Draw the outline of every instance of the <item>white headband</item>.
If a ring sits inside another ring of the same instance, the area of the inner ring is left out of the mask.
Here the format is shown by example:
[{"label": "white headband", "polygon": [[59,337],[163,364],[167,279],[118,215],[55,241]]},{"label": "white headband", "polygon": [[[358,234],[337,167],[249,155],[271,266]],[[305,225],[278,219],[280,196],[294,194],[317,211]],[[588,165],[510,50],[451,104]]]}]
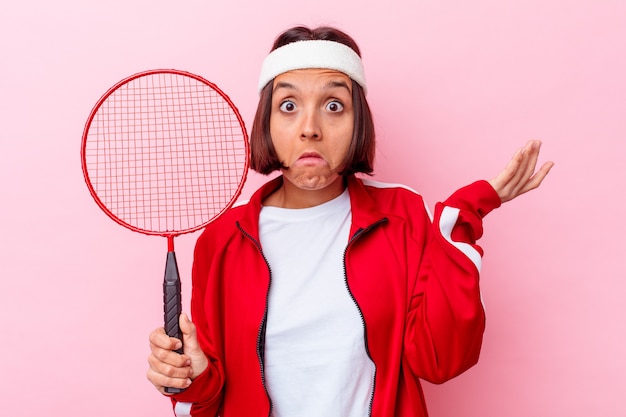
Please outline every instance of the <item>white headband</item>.
[{"label": "white headband", "polygon": [[286,72],[299,69],[320,68],[336,70],[347,75],[361,86],[366,94],[367,88],[364,71],[361,59],[355,51],[342,43],[324,40],[306,40],[293,42],[278,48],[271,52],[265,59],[262,65],[258,87],[259,93],[275,77]]}]

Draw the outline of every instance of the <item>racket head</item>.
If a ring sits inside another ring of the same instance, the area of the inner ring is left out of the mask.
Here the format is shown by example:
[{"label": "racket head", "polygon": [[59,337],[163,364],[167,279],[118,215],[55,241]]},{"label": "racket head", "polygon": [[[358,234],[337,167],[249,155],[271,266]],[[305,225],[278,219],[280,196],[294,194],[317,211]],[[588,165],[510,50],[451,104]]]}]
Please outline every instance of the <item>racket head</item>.
[{"label": "racket head", "polygon": [[249,165],[249,144],[244,122],[237,108],[226,94],[213,83],[197,75],[188,72],[170,69],[160,69],[141,72],[130,76],[113,85],[98,101],[88,117],[82,136],[81,153],[82,168],[87,187],[99,207],[114,221],[131,230],[149,235],[157,235],[170,237],[199,230],[218,217],[235,203],[244,185]]}]

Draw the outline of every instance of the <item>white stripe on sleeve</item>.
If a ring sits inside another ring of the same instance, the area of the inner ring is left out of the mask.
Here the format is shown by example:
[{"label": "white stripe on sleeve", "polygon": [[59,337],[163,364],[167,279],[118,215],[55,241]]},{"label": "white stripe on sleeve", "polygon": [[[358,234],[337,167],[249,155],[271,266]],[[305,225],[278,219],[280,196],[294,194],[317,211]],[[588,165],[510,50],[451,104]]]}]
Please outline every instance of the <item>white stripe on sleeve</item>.
[{"label": "white stripe on sleeve", "polygon": [[470,244],[462,242],[456,242],[452,240],[451,235],[453,229],[456,224],[460,210],[459,209],[446,206],[443,209],[440,217],[439,228],[442,235],[447,241],[458,249],[468,257],[473,262],[479,272],[481,270],[482,260],[480,253],[473,247]]}]

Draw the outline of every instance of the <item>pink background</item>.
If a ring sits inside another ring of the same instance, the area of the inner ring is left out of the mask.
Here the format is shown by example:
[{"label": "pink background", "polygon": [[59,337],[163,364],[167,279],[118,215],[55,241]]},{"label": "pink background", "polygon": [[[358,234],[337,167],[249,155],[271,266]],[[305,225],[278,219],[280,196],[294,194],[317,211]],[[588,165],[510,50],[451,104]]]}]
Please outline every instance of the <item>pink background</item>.
[{"label": "pink background", "polygon": [[[0,124],[1,232],[0,373],[2,416],[171,416],[170,406],[145,379],[148,333],[162,321],[161,286],[166,247],[165,240],[132,233],[108,220],[92,200],[83,181],[79,157],[82,128],[95,101],[116,81],[135,72],[156,68],[176,68],[197,73],[219,84],[234,99],[250,126],[257,99],[255,91],[259,66],[277,33],[294,24],[335,24],[352,34],[362,47],[379,137],[376,180],[405,183],[422,192],[430,206],[461,185],[497,174],[517,148],[533,137],[544,141],[542,160],[553,159],[557,164],[541,189],[509,204],[487,217],[482,285],[489,319],[480,364],[458,378],[440,386],[425,384],[432,417],[625,416],[626,334],[624,212],[626,145],[626,3],[620,0],[487,0],[283,1],[44,0],[4,1],[0,7]],[[177,239],[178,264],[185,276],[185,304],[189,302],[189,271],[195,234]],[[244,192],[247,196],[263,179],[252,175]]]}]

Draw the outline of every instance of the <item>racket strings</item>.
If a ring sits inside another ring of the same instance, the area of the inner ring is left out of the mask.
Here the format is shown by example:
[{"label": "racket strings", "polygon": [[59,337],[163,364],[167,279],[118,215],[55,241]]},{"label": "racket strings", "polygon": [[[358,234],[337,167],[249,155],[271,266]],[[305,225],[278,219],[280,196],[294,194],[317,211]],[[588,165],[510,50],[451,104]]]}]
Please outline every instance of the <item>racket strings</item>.
[{"label": "racket strings", "polygon": [[90,139],[84,148],[91,184],[102,203],[118,218],[134,227],[154,232],[168,232],[192,229],[218,216],[237,194],[247,165],[247,149],[241,123],[228,101],[211,87],[193,78],[169,73],[160,73],[133,80],[116,89],[102,104],[93,118],[88,135]]}]

